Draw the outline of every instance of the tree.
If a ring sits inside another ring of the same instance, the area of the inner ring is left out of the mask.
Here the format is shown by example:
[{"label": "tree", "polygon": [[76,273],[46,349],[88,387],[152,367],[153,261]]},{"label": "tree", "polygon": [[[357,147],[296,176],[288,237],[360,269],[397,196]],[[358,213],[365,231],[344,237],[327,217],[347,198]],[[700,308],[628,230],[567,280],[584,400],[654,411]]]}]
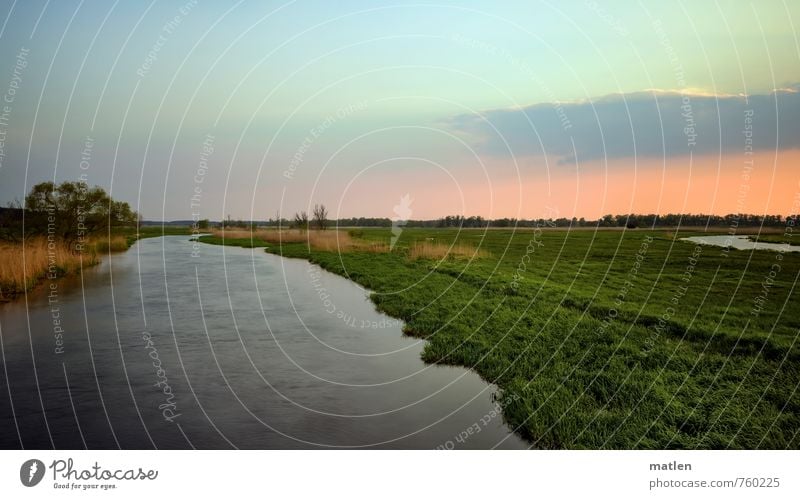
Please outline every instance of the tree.
[{"label": "tree", "polygon": [[0,240],[18,241],[22,236],[22,230],[23,210],[19,201],[17,200],[7,203],[6,208],[0,208]]},{"label": "tree", "polygon": [[309,221],[307,213],[308,212],[302,211],[295,214],[294,219],[294,225],[301,230],[307,230],[309,225]]},{"label": "tree", "polygon": [[323,204],[315,205],[313,211],[313,217],[314,223],[319,230],[325,230],[327,227],[327,217],[328,213],[326,208]]},{"label": "tree", "polygon": [[136,224],[139,218],[137,213],[133,211],[128,203],[114,200],[99,186],[89,188],[84,182],[64,182],[58,185],[52,182],[43,182],[34,186],[25,198],[26,228],[29,233],[39,233],[63,239],[71,245],[78,243],[78,249],[85,238],[100,231],[116,227]]}]

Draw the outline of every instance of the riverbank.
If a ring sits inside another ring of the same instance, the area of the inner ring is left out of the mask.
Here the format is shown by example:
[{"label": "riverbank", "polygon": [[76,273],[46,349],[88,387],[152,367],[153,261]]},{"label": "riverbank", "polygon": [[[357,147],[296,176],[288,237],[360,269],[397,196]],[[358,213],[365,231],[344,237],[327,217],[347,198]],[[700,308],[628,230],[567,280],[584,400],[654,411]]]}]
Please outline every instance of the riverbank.
[{"label": "riverbank", "polygon": [[755,242],[762,242],[780,244],[787,244],[791,246],[800,246],[800,238],[792,238],[792,232],[784,232],[780,233],[763,233],[759,235],[749,235],[748,238]]},{"label": "riverbank", "polygon": [[[504,416],[514,430],[540,448],[798,448],[795,429],[800,423],[800,406],[791,389],[800,382],[800,373],[790,367],[800,360],[796,333],[799,323],[790,304],[797,300],[790,282],[800,270],[800,257],[785,254],[779,274],[774,275],[774,253],[722,252],[678,240],[696,234],[670,231],[586,231],[528,230],[460,231],[453,229],[405,229],[390,253],[321,251],[301,242],[271,243],[255,238],[225,239],[202,236],[201,242],[263,248],[270,253],[307,260],[372,290],[371,299],[380,311],[406,322],[405,333],[428,340],[421,356],[426,362],[466,366],[502,389]],[[466,245],[487,251],[491,259],[408,259],[408,248],[421,241]],[[387,229],[360,229],[359,239],[387,244],[393,235]],[[765,277],[770,279],[768,298],[762,296]]]},{"label": "riverbank", "polygon": [[95,265],[97,261],[96,251],[73,252],[65,242],[59,241],[49,243],[45,237],[37,237],[29,240],[24,243],[0,243],[0,302],[9,301],[32,289],[47,279],[55,279],[64,275],[80,272],[82,267]]},{"label": "riverbank", "polygon": [[102,255],[127,250],[139,239],[169,235],[189,235],[191,229],[184,227],[143,227],[137,231],[135,227],[117,228],[111,236],[97,236],[84,243],[80,251],[73,251],[65,241],[57,240],[49,240],[43,236],[30,238],[24,242],[0,242],[0,303],[11,301],[47,281],[69,275],[80,274],[81,270],[98,264]]}]

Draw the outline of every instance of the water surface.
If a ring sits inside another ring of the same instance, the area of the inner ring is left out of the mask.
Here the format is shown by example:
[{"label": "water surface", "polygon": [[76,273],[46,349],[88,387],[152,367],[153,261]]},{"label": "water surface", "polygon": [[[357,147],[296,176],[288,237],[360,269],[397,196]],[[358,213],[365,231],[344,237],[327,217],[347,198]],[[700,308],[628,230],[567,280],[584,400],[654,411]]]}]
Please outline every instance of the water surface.
[{"label": "water surface", "polygon": [[497,389],[467,369],[423,364],[419,356],[425,342],[403,336],[400,322],[376,311],[364,288],[303,261],[286,259],[257,250],[194,244],[184,235],[142,240],[127,252],[109,257],[80,276],[48,282],[24,299],[0,306],[2,353],[0,406],[1,448],[318,448],[363,447],[428,449],[443,446],[461,448],[522,448],[527,446],[506,428],[491,396]]},{"label": "water surface", "polygon": [[722,247],[729,247],[740,250],[770,250],[784,252],[800,252],[800,246],[794,246],[787,243],[756,242],[751,240],[746,236],[713,235],[715,236],[696,236],[683,238],[683,240],[697,243]]}]

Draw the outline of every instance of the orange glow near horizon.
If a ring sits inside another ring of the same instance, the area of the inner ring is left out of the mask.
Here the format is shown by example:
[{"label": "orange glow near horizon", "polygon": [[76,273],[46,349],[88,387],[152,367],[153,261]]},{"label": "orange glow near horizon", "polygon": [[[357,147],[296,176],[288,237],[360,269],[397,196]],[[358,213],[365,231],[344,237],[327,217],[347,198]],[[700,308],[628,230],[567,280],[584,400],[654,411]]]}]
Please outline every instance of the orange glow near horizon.
[{"label": "orange glow near horizon", "polygon": [[[394,217],[393,207],[402,195],[409,194],[413,199],[411,219],[432,219],[449,214],[480,215],[486,218],[514,217],[527,219],[551,216],[595,219],[605,214],[648,213],[696,213],[723,215],[728,213],[777,214],[787,215],[797,211],[796,199],[800,194],[800,150],[778,152],[760,152],[752,155],[694,156],[691,166],[689,156],[667,159],[640,159],[635,163],[629,159],[609,161],[607,170],[601,162],[583,163],[578,167],[551,163],[549,178],[536,161],[520,162],[520,181],[510,161],[494,161],[486,167],[493,174],[488,178],[481,169],[454,171],[383,172],[380,177],[358,179],[345,188],[334,187],[339,201],[332,211],[333,216],[359,216]],[[747,171],[747,160],[752,160],[752,170]],[[365,211],[365,207],[378,207],[377,211]]]}]

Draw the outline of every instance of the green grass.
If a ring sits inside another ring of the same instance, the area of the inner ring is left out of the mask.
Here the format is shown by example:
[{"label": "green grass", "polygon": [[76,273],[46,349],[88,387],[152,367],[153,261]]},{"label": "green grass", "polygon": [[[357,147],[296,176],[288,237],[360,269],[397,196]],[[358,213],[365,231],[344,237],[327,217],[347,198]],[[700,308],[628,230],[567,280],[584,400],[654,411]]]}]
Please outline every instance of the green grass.
[{"label": "green grass", "polygon": [[[270,245],[266,250],[286,256],[307,259],[373,290],[371,297],[380,311],[405,321],[407,334],[428,339],[422,354],[424,361],[467,366],[500,387],[506,400],[504,416],[509,425],[538,448],[800,448],[800,405],[796,389],[800,380],[800,298],[792,288],[800,270],[800,255],[761,251],[753,253],[703,246],[687,281],[682,280],[697,246],[676,239],[674,231],[630,231],[494,230],[406,229],[392,253],[344,253],[309,251],[305,244]],[[478,260],[409,260],[404,254],[409,245],[429,240],[472,244],[490,252],[491,257]],[[360,229],[354,236],[377,241],[389,241],[389,229]],[[636,268],[636,258],[647,238],[652,238]],[[222,240],[205,237],[200,241],[221,244]],[[250,245],[249,239],[224,243]]]},{"label": "green grass", "polygon": [[768,234],[752,235],[748,238],[754,241],[773,243],[795,245],[800,245],[800,237],[796,238],[792,238],[792,233],[787,234]]},{"label": "green grass", "polygon": [[198,240],[204,243],[218,245],[225,245],[242,247],[247,248],[268,247],[274,244],[255,238],[225,238],[207,235],[199,237]]}]

